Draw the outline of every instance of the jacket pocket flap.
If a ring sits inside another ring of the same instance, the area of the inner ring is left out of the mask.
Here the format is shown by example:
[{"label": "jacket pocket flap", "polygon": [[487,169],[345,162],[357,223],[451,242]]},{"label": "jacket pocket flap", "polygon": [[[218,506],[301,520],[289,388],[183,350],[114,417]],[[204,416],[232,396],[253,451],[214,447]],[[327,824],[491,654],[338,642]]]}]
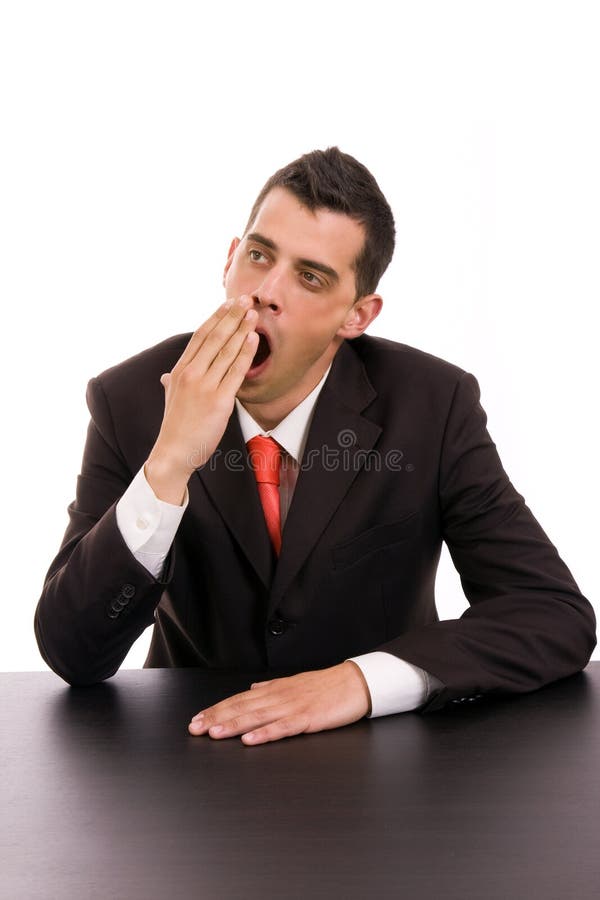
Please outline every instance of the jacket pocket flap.
[{"label": "jacket pocket flap", "polygon": [[357,562],[363,557],[373,552],[402,541],[410,537],[414,534],[419,515],[415,512],[408,515],[398,522],[378,525],[337,546],[332,549],[333,562],[336,569],[344,568]]}]

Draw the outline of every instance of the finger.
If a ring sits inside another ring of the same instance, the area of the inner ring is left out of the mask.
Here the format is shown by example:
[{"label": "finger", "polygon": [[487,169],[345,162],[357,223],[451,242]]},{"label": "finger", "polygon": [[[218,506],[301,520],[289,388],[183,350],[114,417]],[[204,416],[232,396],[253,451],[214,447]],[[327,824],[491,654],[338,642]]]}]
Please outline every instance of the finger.
[{"label": "finger", "polygon": [[163,387],[166,391],[168,388],[171,376],[170,373],[164,373],[160,378],[160,382]]},{"label": "finger", "polygon": [[255,331],[251,331],[247,335],[236,357],[229,367],[221,382],[221,388],[235,395],[239,389],[247,373],[251,366],[258,347],[259,337]]},{"label": "finger", "polygon": [[221,717],[215,722],[203,719],[191,722],[189,726],[190,733],[197,735],[208,733],[211,738],[222,739],[237,736],[249,731],[268,724],[283,716],[285,711],[281,706],[276,707],[270,706],[248,710],[234,716]]},{"label": "finger", "polygon": [[192,377],[202,376],[207,373],[212,365],[224,352],[228,342],[232,337],[247,333],[249,326],[255,327],[256,320],[251,317],[246,320],[246,316],[251,306],[251,299],[244,294],[233,305],[214,327],[205,336],[194,357],[187,365],[188,374]]},{"label": "finger", "polygon": [[212,354],[205,365],[208,365],[215,353],[238,327],[246,312],[252,304],[250,299],[246,294],[236,299],[229,299],[204,323],[197,330],[192,336],[182,355],[178,361],[174,370],[178,371],[184,369],[197,359],[199,353],[203,348],[206,356],[207,348]]},{"label": "finger", "polygon": [[249,690],[232,696],[212,706],[200,711],[192,719],[189,725],[196,724],[200,728],[206,730],[213,725],[219,724],[232,718],[239,715],[243,715],[255,709],[260,705],[264,706],[264,699],[257,700],[257,695]]},{"label": "finger", "polygon": [[275,721],[264,726],[242,734],[241,741],[247,745],[256,745],[278,740],[307,732],[310,725],[306,716],[289,716],[280,718]]},{"label": "finger", "polygon": [[173,372],[181,370],[193,359],[208,333],[224,318],[235,303],[234,299],[229,299],[220,305],[215,311],[192,335],[181,356],[174,367]]},{"label": "finger", "polygon": [[[253,333],[258,321],[258,313],[253,309],[249,309],[236,330],[219,350],[206,371],[205,377],[211,381],[215,388],[218,388],[243,349],[248,334]],[[190,374],[198,368],[195,360],[188,368]],[[202,366],[202,358],[198,353],[198,364]],[[248,369],[252,361],[253,353],[249,360]]]}]

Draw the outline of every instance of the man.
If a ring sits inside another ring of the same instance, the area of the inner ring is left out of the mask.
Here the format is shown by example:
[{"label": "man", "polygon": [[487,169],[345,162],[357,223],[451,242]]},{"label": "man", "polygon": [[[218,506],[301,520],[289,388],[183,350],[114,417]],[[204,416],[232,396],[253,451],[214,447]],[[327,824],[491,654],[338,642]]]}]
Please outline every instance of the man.
[{"label": "man", "polygon": [[[523,692],[578,671],[587,663],[595,643],[593,611],[556,551],[507,478],[488,433],[475,378],[454,366],[412,348],[362,334],[382,309],[376,286],[394,251],[393,213],[370,173],[353,158],[332,148],[305,155],[276,173],[259,194],[242,238],[232,241],[223,276],[227,300],[194,334],[171,338],[93,379],[87,389],[91,419],[77,492],[61,549],[49,570],[36,615],[36,633],[43,658],[67,681],[86,684],[112,676],[143,629],[155,625],[147,665],[225,668],[265,672],[265,680],[195,716],[188,730],[220,739],[239,734],[248,745],[343,725],[365,716],[424,708],[495,692]],[[442,540],[447,542],[471,606],[460,619],[438,622],[434,602],[434,581]],[[288,669],[301,674],[269,680],[269,674]]]}]

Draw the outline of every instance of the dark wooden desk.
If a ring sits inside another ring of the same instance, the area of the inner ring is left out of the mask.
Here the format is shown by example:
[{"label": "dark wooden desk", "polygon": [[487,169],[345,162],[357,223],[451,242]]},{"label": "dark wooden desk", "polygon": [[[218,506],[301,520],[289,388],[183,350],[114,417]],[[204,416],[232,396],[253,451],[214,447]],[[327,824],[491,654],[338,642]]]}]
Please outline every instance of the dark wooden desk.
[{"label": "dark wooden desk", "polygon": [[584,673],[522,698],[456,706],[431,715],[406,714],[254,748],[245,748],[237,738],[222,743],[187,735],[187,721],[202,707],[248,685],[249,678],[189,670],[124,671],[104,685],[71,690],[51,673],[2,674],[2,815],[0,897],[12,900],[43,900],[227,898],[452,898],[484,900],[586,900],[600,895],[600,663],[592,664]]}]

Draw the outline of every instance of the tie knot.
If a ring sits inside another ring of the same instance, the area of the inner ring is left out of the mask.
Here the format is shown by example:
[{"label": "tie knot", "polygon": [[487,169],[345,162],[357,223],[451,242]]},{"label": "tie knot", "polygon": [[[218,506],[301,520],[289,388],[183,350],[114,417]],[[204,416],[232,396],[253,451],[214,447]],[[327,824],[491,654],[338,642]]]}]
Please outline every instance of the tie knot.
[{"label": "tie knot", "polygon": [[260,483],[269,483],[279,486],[280,478],[281,448],[272,437],[256,436],[247,442],[250,463],[255,473],[256,481]]}]

